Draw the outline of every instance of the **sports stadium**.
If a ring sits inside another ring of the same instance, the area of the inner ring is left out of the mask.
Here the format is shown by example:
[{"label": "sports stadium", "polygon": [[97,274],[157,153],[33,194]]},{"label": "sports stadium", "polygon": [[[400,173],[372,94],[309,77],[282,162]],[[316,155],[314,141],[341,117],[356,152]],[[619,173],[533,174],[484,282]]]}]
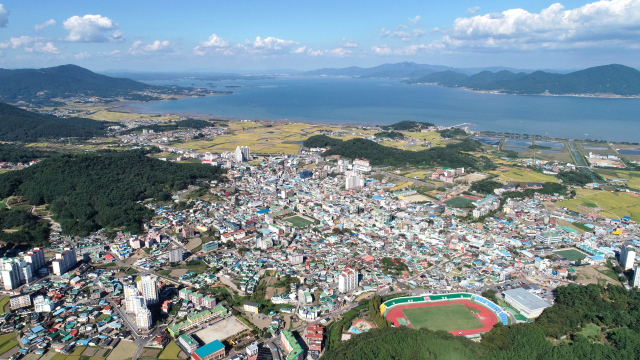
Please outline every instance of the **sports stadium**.
[{"label": "sports stadium", "polygon": [[416,329],[425,328],[432,330],[444,330],[456,335],[472,337],[491,330],[496,323],[508,324],[508,316],[504,310],[489,300],[479,295],[467,293],[454,293],[442,295],[424,295],[391,299],[381,304],[380,309],[383,316],[397,327],[404,326]]}]

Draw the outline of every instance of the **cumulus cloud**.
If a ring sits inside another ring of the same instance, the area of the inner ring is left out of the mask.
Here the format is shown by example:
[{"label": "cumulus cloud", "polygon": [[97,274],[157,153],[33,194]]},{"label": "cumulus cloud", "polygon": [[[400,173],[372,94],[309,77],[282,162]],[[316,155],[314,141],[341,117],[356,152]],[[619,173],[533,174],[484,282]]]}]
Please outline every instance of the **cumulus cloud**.
[{"label": "cumulus cloud", "polygon": [[480,11],[480,7],[478,6],[476,6],[472,8],[468,8],[466,12],[469,15],[474,15]]},{"label": "cumulus cloud", "polygon": [[339,46],[343,48],[354,48],[358,47],[358,44],[356,42],[347,40],[346,38],[343,38],[341,42],[338,43]]},{"label": "cumulus cloud", "polygon": [[409,24],[414,24],[418,23],[421,19],[421,15],[420,17],[419,15],[412,19],[413,18],[409,18],[409,20],[408,18]]},{"label": "cumulus cloud", "polygon": [[433,32],[443,34],[440,44],[449,48],[463,48],[467,47],[484,48],[517,49],[515,50],[579,48],[602,46],[635,47],[640,46],[640,0],[601,0],[567,11],[562,4],[556,3],[537,13],[531,13],[522,9],[511,9],[501,12],[456,19],[451,27],[434,29]]},{"label": "cumulus cloud", "polygon": [[314,57],[321,56],[345,57],[346,57],[352,54],[354,52],[350,49],[346,49],[342,47],[341,47],[330,50],[320,50],[322,49],[313,50],[311,47],[307,52],[307,54]]},{"label": "cumulus cloud", "polygon": [[10,38],[7,42],[0,43],[0,49],[17,49],[21,48],[25,50],[23,51],[34,53],[61,54],[61,52],[53,43],[43,38],[39,37],[22,36],[20,37],[14,37]]},{"label": "cumulus cloud", "polygon": [[156,40],[152,44],[146,45],[141,41],[135,41],[130,48],[128,52],[133,55],[146,55],[152,53],[164,53],[173,52],[172,45],[168,40],[163,41]]},{"label": "cumulus cloud", "polygon": [[233,54],[234,52],[229,49],[230,44],[229,41],[223,39],[213,33],[206,41],[202,42],[194,48],[194,53],[198,55],[204,55],[211,52],[221,52],[225,54]]},{"label": "cumulus cloud", "polygon": [[382,28],[381,32],[380,33],[380,37],[387,37],[391,32],[392,31],[385,28]]},{"label": "cumulus cloud", "polygon": [[[64,29],[68,31],[68,35],[65,40],[72,42],[87,42],[85,43],[95,42],[99,43],[104,42],[123,42],[124,39],[121,32],[117,31],[118,27],[117,23],[107,17],[104,17],[100,15],[86,15],[82,17],[76,16],[71,17],[63,22]],[[109,32],[114,31],[110,37],[106,36],[105,33]]]},{"label": "cumulus cloud", "polygon": [[273,37],[268,37],[264,39],[258,36],[254,42],[247,41],[245,44],[245,48],[256,51],[261,51],[276,52],[287,51],[292,47],[300,43],[290,40],[285,40]]},{"label": "cumulus cloud", "polygon": [[0,4],[0,28],[2,27],[6,27],[8,23],[8,15],[11,13],[5,8],[4,8],[3,4]]},{"label": "cumulus cloud", "polygon": [[50,26],[54,26],[56,25],[56,21],[54,19],[50,19],[41,24],[36,24],[34,27],[36,31],[40,31],[45,28]]}]

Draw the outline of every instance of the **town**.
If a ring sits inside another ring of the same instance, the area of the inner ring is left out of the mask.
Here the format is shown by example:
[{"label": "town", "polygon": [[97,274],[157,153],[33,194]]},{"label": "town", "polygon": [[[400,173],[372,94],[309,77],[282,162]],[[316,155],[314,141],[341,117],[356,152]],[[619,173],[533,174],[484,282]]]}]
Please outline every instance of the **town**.
[{"label": "town", "polygon": [[[494,173],[465,168],[442,167],[404,174],[384,166],[372,166],[368,160],[321,156],[324,149],[303,147],[290,154],[252,154],[250,145],[218,152],[187,150],[174,145],[175,137],[212,139],[229,133],[227,128],[217,126],[198,130],[148,131],[118,135],[119,146],[159,148],[160,160],[196,162],[226,168],[228,181],[205,182],[174,194],[170,202],[144,202],[153,215],[144,225],[144,234],[103,229],[86,236],[68,236],[54,229],[47,248],[6,249],[0,262],[3,290],[0,345],[1,358],[37,360],[214,359],[319,359],[327,349],[374,328],[388,326],[420,326],[420,317],[399,309],[416,306],[421,312],[443,304],[464,303],[470,310],[469,326],[441,329],[476,340],[496,324],[529,323],[554,303],[553,289],[569,284],[617,284],[630,288],[640,286],[636,256],[640,242],[637,222],[629,216],[603,216],[581,202],[577,212],[563,205],[575,197],[568,192],[548,191],[548,182],[505,181],[512,168]],[[506,159],[500,161],[536,167],[541,181],[565,172],[576,173],[576,165],[569,161]],[[603,186],[591,180],[585,186],[570,186],[574,193]],[[601,168],[604,161],[621,161],[609,155],[588,160]],[[504,181],[484,192],[480,187],[493,179]],[[439,140],[433,136],[420,146],[430,147]],[[637,190],[627,188],[624,196],[634,196]]]}]

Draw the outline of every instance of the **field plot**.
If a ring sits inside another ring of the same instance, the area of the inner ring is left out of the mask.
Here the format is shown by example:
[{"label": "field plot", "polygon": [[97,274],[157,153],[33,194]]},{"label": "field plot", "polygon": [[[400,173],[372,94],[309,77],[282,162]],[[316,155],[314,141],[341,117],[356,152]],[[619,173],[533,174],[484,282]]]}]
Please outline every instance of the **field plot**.
[{"label": "field plot", "polygon": [[550,182],[559,182],[554,176],[547,175],[532,171],[527,171],[519,169],[512,169],[505,172],[492,172],[498,175],[500,179],[506,182],[531,182],[535,183]]},{"label": "field plot", "polygon": [[567,250],[562,250],[554,251],[554,253],[563,257],[570,261],[584,260],[588,255],[576,249],[565,249]]},{"label": "field plot", "polygon": [[112,351],[107,358],[109,360],[123,360],[131,358],[133,353],[134,355],[137,350],[138,346],[134,343],[130,341],[126,340],[122,340]]},{"label": "field plot", "polygon": [[165,348],[159,356],[158,359],[163,360],[176,360],[180,358],[178,356],[182,349],[181,350],[180,346],[173,341],[171,341]]},{"label": "field plot", "polygon": [[425,328],[432,330],[440,330],[451,331],[473,329],[482,327],[480,321],[475,317],[471,311],[461,304],[445,305],[433,307],[411,308],[402,310],[408,321],[414,329]]},{"label": "field plot", "polygon": [[578,197],[575,199],[558,202],[559,206],[565,207],[570,210],[578,212],[587,213],[587,209],[594,209],[591,204],[595,204],[599,208],[603,210],[598,213],[606,217],[618,219],[627,216],[636,222],[640,221],[640,198],[626,193],[614,193],[607,191],[578,189],[576,190]]},{"label": "field plot", "polygon": [[290,222],[293,226],[300,228],[302,228],[310,225],[314,223],[314,222],[304,217],[300,216],[294,216],[287,218],[286,218],[282,220]]}]

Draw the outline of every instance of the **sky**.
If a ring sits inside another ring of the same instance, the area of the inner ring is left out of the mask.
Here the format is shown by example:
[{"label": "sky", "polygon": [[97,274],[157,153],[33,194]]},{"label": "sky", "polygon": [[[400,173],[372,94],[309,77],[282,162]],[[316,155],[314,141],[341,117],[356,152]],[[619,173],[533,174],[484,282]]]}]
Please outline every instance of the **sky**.
[{"label": "sky", "polygon": [[640,0],[581,1],[565,0],[560,2],[532,0],[380,1],[327,0],[317,1],[184,1],[142,0],[78,1],[0,0],[0,68],[37,68],[68,64],[76,64],[95,71],[116,70],[157,71],[265,71],[277,69],[309,70],[327,67],[370,66],[407,61],[456,67],[506,66],[524,69],[577,69],[613,63],[640,68]]}]

